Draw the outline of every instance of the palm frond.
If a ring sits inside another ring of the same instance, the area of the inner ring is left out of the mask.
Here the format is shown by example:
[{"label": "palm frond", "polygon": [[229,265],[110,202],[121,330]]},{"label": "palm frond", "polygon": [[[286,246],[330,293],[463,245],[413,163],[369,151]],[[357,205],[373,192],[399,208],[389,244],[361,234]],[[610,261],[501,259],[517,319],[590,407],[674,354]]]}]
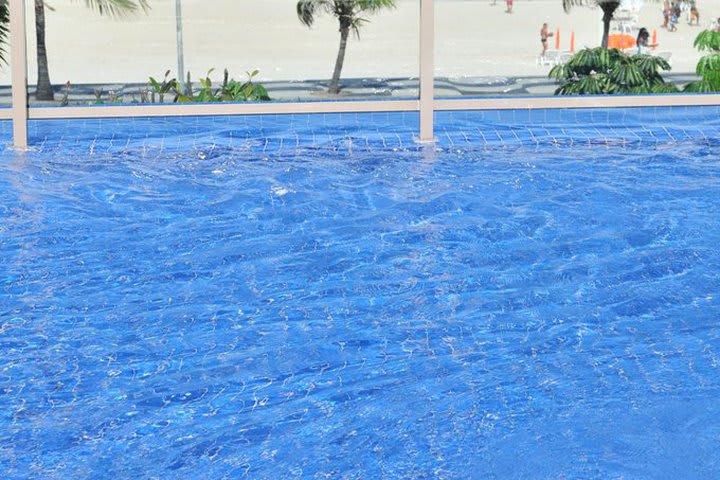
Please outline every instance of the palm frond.
[{"label": "palm frond", "polygon": [[315,16],[315,12],[317,7],[317,3],[311,0],[300,0],[297,4],[296,8],[296,12],[299,19],[303,24],[309,27],[314,23]]},{"label": "palm frond", "polygon": [[8,0],[0,0],[0,62],[7,64],[7,57],[6,59],[9,31],[9,7]]},{"label": "palm frond", "polygon": [[698,62],[696,68],[696,73],[702,77],[706,72],[716,71],[720,71],[720,53],[714,53],[709,55],[703,56]]},{"label": "palm frond", "polygon": [[711,85],[713,85],[716,91],[720,89],[720,70],[709,70],[702,73],[702,79],[707,82]]},{"label": "palm frond", "polygon": [[639,68],[628,59],[627,60],[619,62],[615,66],[610,72],[609,77],[614,84],[625,87],[634,87],[641,86],[647,88],[646,77],[642,73]]},{"label": "palm frond", "polygon": [[355,0],[353,2],[356,6],[358,12],[375,12],[383,9],[396,8],[396,0]]},{"label": "palm frond", "polygon": [[114,17],[121,17],[136,13],[139,10],[146,12],[150,9],[150,7],[147,0],[84,0],[85,5],[89,8],[97,12],[101,15],[108,15]]},{"label": "palm frond", "polygon": [[296,6],[296,12],[299,19],[306,26],[310,27],[314,24],[317,13],[324,13],[331,14],[337,18],[343,28],[349,27],[354,32],[355,36],[359,37],[360,28],[370,21],[360,15],[363,13],[375,13],[383,9],[396,7],[396,0],[299,0]]},{"label": "palm frond", "polygon": [[720,50],[720,32],[716,32],[711,30],[704,30],[698,34],[693,44],[698,50],[703,51],[714,51],[716,52]]},{"label": "palm frond", "polygon": [[299,19],[306,26],[311,27],[314,23],[316,15],[321,12],[328,13],[333,13],[336,6],[337,1],[329,0],[299,0],[296,7],[296,11]]},{"label": "palm frond", "polygon": [[569,80],[573,76],[572,71],[568,68],[567,64],[559,64],[552,67],[549,73],[549,77],[555,79],[559,81],[565,80]]},{"label": "palm frond", "polygon": [[699,80],[701,81],[692,82],[688,84],[684,87],[683,92],[696,93],[709,93],[718,91],[716,86],[705,80]]},{"label": "palm frond", "polygon": [[631,61],[639,68],[644,75],[649,76],[653,76],[658,74],[659,70],[663,70],[667,71],[671,70],[670,64],[663,58],[658,56],[642,54],[630,56]]},{"label": "palm frond", "polygon": [[680,91],[676,85],[663,83],[658,85],[653,85],[650,90],[651,93],[677,93]]},{"label": "palm frond", "polygon": [[563,0],[562,4],[563,8],[566,13],[570,11],[573,7],[588,6],[595,6],[600,4],[604,0]]}]

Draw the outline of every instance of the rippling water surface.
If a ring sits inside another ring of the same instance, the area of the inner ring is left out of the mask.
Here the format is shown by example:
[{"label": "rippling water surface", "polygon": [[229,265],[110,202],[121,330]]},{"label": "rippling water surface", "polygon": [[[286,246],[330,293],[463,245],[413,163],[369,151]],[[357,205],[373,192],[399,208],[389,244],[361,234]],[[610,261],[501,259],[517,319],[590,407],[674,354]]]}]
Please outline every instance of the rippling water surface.
[{"label": "rippling water surface", "polygon": [[4,479],[135,478],[256,478],[428,478],[719,478],[720,469],[720,158],[707,146],[692,144],[647,150],[614,148],[378,151],[352,155],[309,152],[307,156],[164,155],[157,158],[95,156],[7,155],[0,164],[0,466]]}]

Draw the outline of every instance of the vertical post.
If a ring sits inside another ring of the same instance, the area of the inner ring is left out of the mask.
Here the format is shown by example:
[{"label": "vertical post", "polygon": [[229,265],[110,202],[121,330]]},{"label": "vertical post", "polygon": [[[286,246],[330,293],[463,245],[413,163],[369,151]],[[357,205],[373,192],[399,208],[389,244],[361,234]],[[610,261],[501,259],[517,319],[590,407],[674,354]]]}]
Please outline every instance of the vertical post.
[{"label": "vertical post", "polygon": [[419,77],[420,89],[420,131],[419,142],[430,142],[434,141],[434,99],[434,25],[435,21],[434,16],[434,0],[420,0],[420,73]]},{"label": "vertical post", "polygon": [[28,149],[28,131],[27,127],[28,113],[27,82],[27,53],[25,23],[25,0],[9,0],[10,32],[9,38],[10,44],[11,66],[12,100],[13,142],[15,149]]},{"label": "vertical post", "polygon": [[176,27],[177,49],[177,58],[178,64],[177,79],[180,84],[182,90],[184,89],[185,81],[184,55],[183,36],[182,15],[181,0],[175,0],[176,14]]}]

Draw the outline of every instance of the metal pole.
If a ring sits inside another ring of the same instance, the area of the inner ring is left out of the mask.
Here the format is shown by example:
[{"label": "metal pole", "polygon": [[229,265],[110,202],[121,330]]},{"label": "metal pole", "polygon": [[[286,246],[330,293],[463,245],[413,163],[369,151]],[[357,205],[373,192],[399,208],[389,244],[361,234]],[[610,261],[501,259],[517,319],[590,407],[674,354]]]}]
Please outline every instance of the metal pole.
[{"label": "metal pole", "polygon": [[420,135],[418,140],[421,142],[434,142],[434,127],[433,123],[434,107],[434,0],[420,0],[420,73],[419,77],[420,89]]},{"label": "metal pole", "polygon": [[28,146],[28,130],[27,126],[28,116],[27,77],[27,52],[25,26],[25,9],[24,0],[9,0],[10,30],[11,79],[12,85],[12,111],[13,133],[13,143],[15,148],[25,150]]},{"label": "metal pole", "polygon": [[176,24],[177,46],[177,54],[178,66],[177,79],[181,87],[181,91],[184,87],[185,81],[184,55],[183,38],[182,15],[181,0],[175,0],[176,14]]}]

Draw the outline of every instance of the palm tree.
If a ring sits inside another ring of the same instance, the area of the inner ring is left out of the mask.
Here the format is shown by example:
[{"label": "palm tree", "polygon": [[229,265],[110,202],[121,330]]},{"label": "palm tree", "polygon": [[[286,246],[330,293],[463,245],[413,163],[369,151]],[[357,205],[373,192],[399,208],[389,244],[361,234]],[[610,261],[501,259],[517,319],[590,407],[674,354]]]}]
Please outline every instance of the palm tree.
[{"label": "palm tree", "polygon": [[350,29],[359,39],[359,28],[369,21],[359,15],[366,13],[374,13],[384,8],[395,8],[395,0],[299,0],[297,4],[297,14],[300,21],[309,28],[313,25],[317,13],[326,13],[331,14],[339,20],[340,44],[332,78],[328,90],[330,94],[339,94],[339,81],[343,65]]},{"label": "palm tree", "polygon": [[[36,91],[35,95],[37,100],[54,100],[53,88],[50,80],[47,56],[47,51],[45,39],[45,5],[44,0],[34,0],[35,11],[36,49],[38,72],[38,77]],[[89,8],[96,11],[101,15],[108,15],[114,17],[120,17],[135,13],[140,7],[143,11],[147,11],[149,7],[147,0],[84,0],[85,5]],[[7,0],[1,0],[6,5]]]},{"label": "palm tree", "polygon": [[563,8],[567,14],[573,6],[590,5],[598,5],[603,12],[603,35],[601,45],[603,48],[607,48],[610,27],[610,23],[613,17],[614,13],[621,3],[619,0],[563,0]]}]

